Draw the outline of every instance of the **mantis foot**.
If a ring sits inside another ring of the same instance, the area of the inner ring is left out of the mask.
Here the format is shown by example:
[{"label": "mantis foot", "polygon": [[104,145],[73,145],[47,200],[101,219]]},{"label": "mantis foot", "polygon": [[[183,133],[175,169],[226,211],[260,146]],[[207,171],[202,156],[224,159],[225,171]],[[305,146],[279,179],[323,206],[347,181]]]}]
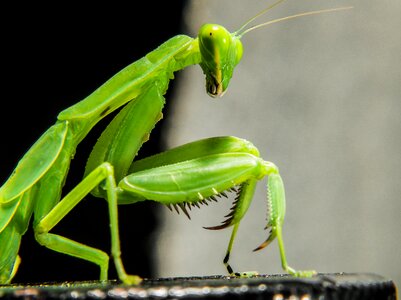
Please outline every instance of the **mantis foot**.
[{"label": "mantis foot", "polygon": [[142,281],[143,279],[141,277],[134,275],[126,275],[125,277],[121,278],[120,278],[124,284],[131,285],[139,285]]},{"label": "mantis foot", "polygon": [[290,274],[294,276],[295,277],[305,278],[309,278],[314,276],[317,275],[317,272],[313,270],[309,270],[297,271],[293,269],[288,267],[286,271]]},{"label": "mantis foot", "polygon": [[258,272],[254,271],[247,271],[245,272],[236,272],[232,274],[235,276],[241,278],[250,278],[256,276],[260,275],[259,274]]}]

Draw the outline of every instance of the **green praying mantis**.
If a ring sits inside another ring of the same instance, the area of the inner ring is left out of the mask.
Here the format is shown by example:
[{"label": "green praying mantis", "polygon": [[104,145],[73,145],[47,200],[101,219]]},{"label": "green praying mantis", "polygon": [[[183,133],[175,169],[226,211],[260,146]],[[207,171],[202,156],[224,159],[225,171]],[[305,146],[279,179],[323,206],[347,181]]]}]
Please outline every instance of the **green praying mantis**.
[{"label": "green praying mantis", "polygon": [[[83,100],[64,110],[58,115],[56,123],[47,130],[25,154],[9,178],[0,189],[0,284],[9,284],[15,275],[21,260],[18,254],[22,235],[26,232],[33,215],[32,226],[38,243],[54,251],[80,258],[98,265],[100,269],[100,280],[108,280],[109,255],[103,251],[52,233],[52,229],[78,204],[90,193],[107,201],[111,236],[111,254],[119,279],[125,284],[139,284],[142,280],[139,276],[126,274],[121,257],[117,206],[149,200],[155,201],[186,214],[193,207],[211,201],[216,201],[228,191],[237,193],[231,211],[221,225],[206,228],[214,230],[233,227],[231,236],[223,263],[231,275],[236,275],[229,263],[229,258],[240,222],[251,203],[257,182],[267,176],[268,222],[269,235],[265,242],[254,250],[261,250],[277,237],[283,269],[294,276],[309,277],[314,275],[316,271],[296,271],[288,265],[285,254],[282,233],[285,211],[285,197],[284,186],[277,167],[272,163],[262,159],[257,148],[247,141],[233,136],[209,138],[193,142],[141,160],[133,160],[140,148],[149,138],[150,132],[161,118],[165,100],[163,96],[174,73],[188,66],[199,64],[206,76],[206,90],[211,97],[220,97],[225,93],[236,65],[240,62],[243,52],[241,37],[248,32],[262,26],[300,16],[338,10],[334,9],[310,12],[286,17],[246,28],[253,20],[284,0],[280,0],[261,12],[234,33],[228,32],[224,27],[214,24],[206,24],[201,27],[197,38],[180,35],[170,39],[142,58],[123,69]],[[82,181],[61,198],[62,189],[67,176],[70,164],[78,145],[101,119],[119,109],[119,111],[101,135],[89,156]]]}]

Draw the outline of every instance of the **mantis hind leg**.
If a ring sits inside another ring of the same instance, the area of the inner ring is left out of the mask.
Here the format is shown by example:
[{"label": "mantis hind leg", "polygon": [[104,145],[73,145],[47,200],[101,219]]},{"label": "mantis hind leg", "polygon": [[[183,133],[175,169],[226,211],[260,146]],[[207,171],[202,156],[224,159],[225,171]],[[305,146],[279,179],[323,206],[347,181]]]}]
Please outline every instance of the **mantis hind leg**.
[{"label": "mantis hind leg", "polygon": [[56,234],[47,233],[36,233],[35,236],[36,240],[42,245],[54,251],[72,256],[94,263],[100,267],[100,280],[107,280],[108,269],[109,259],[108,255],[102,251],[82,244]]},{"label": "mantis hind leg", "polygon": [[89,174],[46,215],[34,228],[36,238],[39,243],[55,251],[83,259],[96,264],[100,267],[100,280],[106,280],[108,271],[109,259],[108,255],[102,251],[71,240],[61,236],[49,233],[50,230],[61,220],[96,186],[100,184],[104,181],[107,194],[107,198],[109,209],[111,236],[112,254],[119,278],[125,283],[132,284],[137,284],[142,280],[137,276],[127,275],[122,264],[120,247],[118,223],[117,202],[116,189],[113,168],[109,163],[103,163]]}]

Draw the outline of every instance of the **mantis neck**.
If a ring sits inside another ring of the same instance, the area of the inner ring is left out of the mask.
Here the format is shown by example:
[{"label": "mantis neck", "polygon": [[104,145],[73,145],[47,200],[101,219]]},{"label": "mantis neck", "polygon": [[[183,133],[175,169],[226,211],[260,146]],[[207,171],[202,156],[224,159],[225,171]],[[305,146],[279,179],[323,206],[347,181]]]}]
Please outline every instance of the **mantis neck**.
[{"label": "mantis neck", "polygon": [[166,92],[170,79],[174,78],[173,73],[193,64],[199,64],[200,58],[198,40],[184,35],[180,35],[170,39],[148,54],[120,71],[87,97],[83,100],[61,112],[58,116],[58,121],[68,121],[70,127],[73,132],[77,143],[83,139],[96,123],[112,112],[126,104],[130,101],[134,101],[136,97],[142,93],[148,86],[156,84],[163,95]]}]

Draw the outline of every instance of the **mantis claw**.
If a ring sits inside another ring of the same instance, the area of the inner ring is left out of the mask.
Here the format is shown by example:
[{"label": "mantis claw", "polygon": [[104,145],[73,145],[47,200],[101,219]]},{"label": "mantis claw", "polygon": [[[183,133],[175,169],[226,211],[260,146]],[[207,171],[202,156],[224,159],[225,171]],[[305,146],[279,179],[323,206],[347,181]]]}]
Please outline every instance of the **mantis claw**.
[{"label": "mantis claw", "polygon": [[295,277],[304,278],[309,278],[314,276],[318,274],[317,273],[315,270],[305,270],[297,271],[289,267],[286,270],[287,272]]},{"label": "mantis claw", "polygon": [[259,273],[255,271],[246,271],[244,272],[238,272],[234,273],[235,276],[241,278],[251,278],[259,275]]},{"label": "mantis claw", "polygon": [[138,285],[144,280],[140,277],[135,275],[126,275],[126,277],[122,278],[121,277],[121,281],[125,284],[130,285]]}]

